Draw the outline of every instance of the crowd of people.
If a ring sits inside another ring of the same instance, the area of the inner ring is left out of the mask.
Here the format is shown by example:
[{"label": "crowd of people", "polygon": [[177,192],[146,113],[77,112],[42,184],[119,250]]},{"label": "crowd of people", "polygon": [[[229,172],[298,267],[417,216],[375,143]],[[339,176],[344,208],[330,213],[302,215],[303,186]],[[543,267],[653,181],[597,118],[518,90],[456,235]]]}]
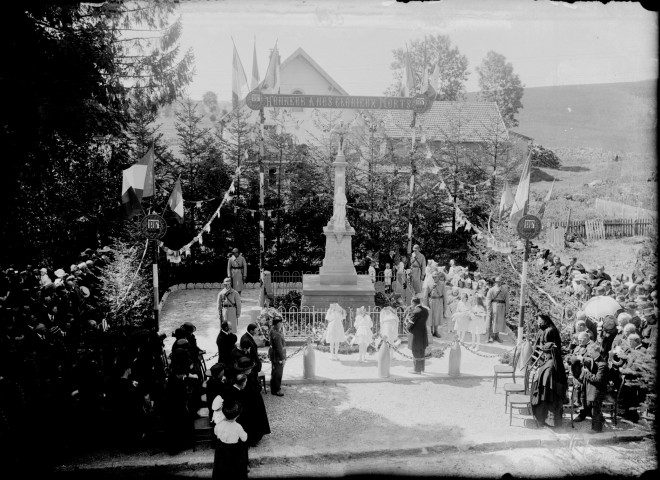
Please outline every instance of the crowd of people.
[{"label": "crowd of people", "polygon": [[[76,427],[85,427],[88,418],[104,416],[122,418],[121,404],[112,401],[117,395],[130,394],[122,391],[132,370],[131,384],[138,377],[141,406],[146,409],[150,404],[149,397],[159,380],[154,362],[160,358],[160,339],[147,329],[124,330],[109,327],[103,316],[101,285],[102,270],[115,258],[112,249],[104,247],[95,250],[86,248],[70,266],[52,269],[39,265],[27,265],[19,269],[14,264],[0,270],[0,415],[2,440],[7,442],[11,451],[19,449],[20,441],[34,421],[35,414],[45,406],[59,413],[51,418],[53,431],[61,431],[56,446],[63,448],[76,441],[79,431]],[[118,360],[122,351],[130,361]]]}]

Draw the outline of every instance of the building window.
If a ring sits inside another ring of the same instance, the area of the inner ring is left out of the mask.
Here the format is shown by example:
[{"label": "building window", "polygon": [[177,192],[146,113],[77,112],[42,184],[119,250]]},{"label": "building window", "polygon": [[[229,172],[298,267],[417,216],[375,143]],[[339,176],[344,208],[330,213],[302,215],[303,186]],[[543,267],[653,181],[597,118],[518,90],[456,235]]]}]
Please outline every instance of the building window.
[{"label": "building window", "polygon": [[[304,94],[302,90],[298,89],[296,89],[292,91],[292,95],[302,95]],[[299,107],[292,107],[290,111],[293,112],[303,112],[303,108]]]}]

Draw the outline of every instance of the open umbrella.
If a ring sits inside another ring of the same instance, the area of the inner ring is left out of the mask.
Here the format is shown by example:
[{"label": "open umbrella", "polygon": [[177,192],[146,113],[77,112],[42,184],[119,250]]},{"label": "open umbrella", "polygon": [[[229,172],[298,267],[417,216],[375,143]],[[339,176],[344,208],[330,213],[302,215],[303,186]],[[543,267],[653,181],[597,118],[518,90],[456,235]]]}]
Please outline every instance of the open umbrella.
[{"label": "open umbrella", "polygon": [[583,310],[586,316],[598,321],[608,315],[616,317],[618,311],[624,308],[615,300],[611,297],[607,296],[596,296],[592,298],[584,305]]}]

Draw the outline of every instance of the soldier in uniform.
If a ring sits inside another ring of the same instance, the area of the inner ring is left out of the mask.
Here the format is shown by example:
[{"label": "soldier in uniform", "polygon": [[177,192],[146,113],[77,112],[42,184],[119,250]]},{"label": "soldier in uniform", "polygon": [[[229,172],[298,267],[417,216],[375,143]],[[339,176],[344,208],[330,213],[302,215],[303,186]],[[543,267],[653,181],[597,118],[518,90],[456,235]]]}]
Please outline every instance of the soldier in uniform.
[{"label": "soldier in uniform", "polygon": [[439,329],[444,322],[444,311],[445,307],[444,303],[445,281],[445,277],[443,273],[439,271],[432,272],[433,284],[425,288],[423,295],[425,303],[430,309],[430,319],[431,335],[438,337],[440,337]]},{"label": "soldier in uniform", "polygon": [[231,280],[231,285],[238,293],[240,295],[244,286],[244,283],[247,276],[247,262],[237,248],[234,248],[231,255],[228,260],[227,269],[227,275]]},{"label": "soldier in uniform", "polygon": [[422,287],[422,281],[424,280],[426,265],[426,260],[423,254],[421,254],[419,245],[414,245],[410,261],[411,277],[411,281],[414,294],[420,294]]},{"label": "soldier in uniform", "polygon": [[486,298],[488,337],[488,342],[491,343],[494,341],[502,342],[498,334],[505,332],[506,326],[505,318],[509,308],[509,297],[507,285],[501,285],[501,279],[499,276],[494,279],[494,284],[487,292]]},{"label": "soldier in uniform", "polygon": [[217,306],[220,322],[227,322],[230,324],[231,332],[235,334],[237,331],[237,325],[241,312],[241,298],[238,292],[231,287],[231,278],[225,278],[223,282],[223,288],[219,293],[217,299]]}]

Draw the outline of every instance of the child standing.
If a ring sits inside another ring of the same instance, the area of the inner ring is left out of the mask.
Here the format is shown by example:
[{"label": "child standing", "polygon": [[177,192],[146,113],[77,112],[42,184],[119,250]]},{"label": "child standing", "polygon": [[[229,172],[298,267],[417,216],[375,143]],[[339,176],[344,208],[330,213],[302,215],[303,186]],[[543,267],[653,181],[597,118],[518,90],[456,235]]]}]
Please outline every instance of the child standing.
[{"label": "child standing", "polygon": [[376,271],[374,266],[373,263],[371,263],[368,268],[368,273],[370,278],[372,282],[372,284],[375,284],[376,280]]},{"label": "child standing", "polygon": [[215,426],[213,431],[217,439],[212,476],[213,479],[230,478],[247,478],[248,468],[248,453],[247,440],[248,436],[241,425],[236,422],[236,418],[241,414],[241,407],[240,403],[230,400],[223,402],[219,395],[214,402],[213,408],[219,410],[214,413]]},{"label": "child standing", "polygon": [[339,344],[347,339],[346,338],[343,324],[343,320],[345,317],[345,312],[341,306],[336,303],[332,303],[329,308],[326,314],[327,327],[326,332],[326,340],[330,345],[331,356],[332,360],[338,360],[338,352]]},{"label": "child standing", "polygon": [[472,308],[470,326],[470,332],[472,336],[471,346],[478,350],[479,350],[480,340],[480,335],[486,334],[486,310],[483,301],[483,297],[478,294],[475,298],[475,303]]},{"label": "child standing", "polygon": [[359,359],[358,361],[362,363],[366,361],[365,358],[367,347],[371,343],[373,336],[372,332],[373,322],[368,314],[367,315],[364,307],[359,307],[356,312],[356,318],[354,324],[356,332],[353,342],[359,344]]},{"label": "child standing", "polygon": [[464,338],[468,330],[470,330],[471,316],[471,310],[468,299],[468,294],[464,292],[461,294],[460,299],[457,304],[456,309],[452,317],[452,321],[454,324],[454,330],[458,332],[460,341],[464,341]]},{"label": "child standing", "polygon": [[392,271],[390,263],[386,263],[386,266],[384,272],[384,277],[385,289],[386,293],[390,293],[392,290],[391,285],[392,287]]}]

